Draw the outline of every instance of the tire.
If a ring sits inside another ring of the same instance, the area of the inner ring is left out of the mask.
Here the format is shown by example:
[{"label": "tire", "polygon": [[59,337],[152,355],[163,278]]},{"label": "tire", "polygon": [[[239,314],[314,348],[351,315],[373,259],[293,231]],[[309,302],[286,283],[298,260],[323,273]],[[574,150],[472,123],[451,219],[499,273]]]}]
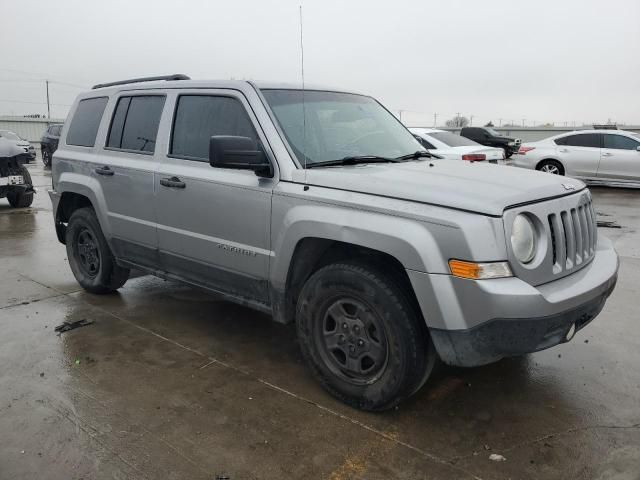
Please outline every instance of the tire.
[{"label": "tire", "polygon": [[505,159],[512,157],[513,153],[510,149],[506,148],[503,148],[504,153],[505,157]]},{"label": "tire", "polygon": [[43,165],[46,167],[50,167],[51,165],[51,154],[48,149],[42,149],[42,157]]},{"label": "tire", "polygon": [[[31,206],[34,196],[33,192],[25,193],[19,190],[15,190],[7,193],[7,198],[11,206],[15,208],[25,208]],[[32,180],[29,172],[27,168],[23,166],[20,166],[20,171],[19,175],[22,175],[24,180],[25,184],[32,185]]]},{"label": "tire", "polygon": [[536,169],[540,171],[557,175],[564,175],[565,173],[564,169],[561,163],[555,160],[547,159],[549,160],[544,160],[537,165]]},{"label": "tire", "polygon": [[303,355],[314,376],[329,393],[350,406],[369,411],[382,411],[393,407],[417,391],[429,377],[437,357],[423,321],[415,306],[392,279],[372,268],[352,263],[327,265],[313,274],[306,282],[299,296],[296,315],[298,337]]},{"label": "tire", "polygon": [[118,266],[102,232],[94,210],[88,207],[75,210],[70,218],[66,231],[66,247],[69,264],[74,275],[79,284],[87,291],[97,294],[104,294],[113,292],[124,285],[129,276],[129,269]]}]

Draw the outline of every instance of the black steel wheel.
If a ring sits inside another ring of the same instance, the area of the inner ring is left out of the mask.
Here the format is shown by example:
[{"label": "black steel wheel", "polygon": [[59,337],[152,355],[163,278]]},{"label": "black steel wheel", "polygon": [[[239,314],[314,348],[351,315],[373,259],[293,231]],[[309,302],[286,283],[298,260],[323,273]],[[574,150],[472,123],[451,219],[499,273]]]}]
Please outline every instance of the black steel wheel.
[{"label": "black steel wheel", "polygon": [[350,263],[326,265],[314,273],[306,282],[298,298],[296,317],[298,337],[302,352],[314,376],[328,392],[347,404],[364,410],[377,411],[391,408],[417,391],[428,378],[437,357],[418,307],[395,277],[383,273],[378,269],[364,264]]},{"label": "black steel wheel", "polygon": [[86,290],[92,293],[102,294],[112,292],[123,286],[129,276],[129,270],[118,265],[102,232],[94,210],[88,207],[75,210],[69,220],[65,236],[65,240],[69,264],[74,275],[79,284]]},{"label": "black steel wheel", "polygon": [[49,167],[51,164],[51,154],[48,149],[43,149],[42,152],[42,160],[45,167]]},{"label": "black steel wheel", "polygon": [[313,338],[316,343],[316,347],[333,373],[345,381],[358,385],[365,385],[375,382],[386,366],[388,355],[388,344],[384,324],[378,314],[368,305],[361,300],[353,297],[341,297],[327,301],[329,306],[322,309],[326,312],[322,321],[316,324],[319,330]]}]

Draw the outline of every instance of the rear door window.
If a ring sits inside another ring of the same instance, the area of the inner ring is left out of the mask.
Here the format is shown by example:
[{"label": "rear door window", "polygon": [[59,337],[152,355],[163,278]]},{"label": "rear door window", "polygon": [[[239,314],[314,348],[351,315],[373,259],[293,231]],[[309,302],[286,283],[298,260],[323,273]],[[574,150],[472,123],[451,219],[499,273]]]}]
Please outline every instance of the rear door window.
[{"label": "rear door window", "polygon": [[179,97],[175,113],[170,152],[171,156],[200,161],[209,161],[209,145],[211,136],[224,135],[249,137],[254,140],[258,146],[259,141],[252,123],[242,103],[236,98],[221,96],[197,95],[183,95]]},{"label": "rear door window", "polygon": [[98,130],[108,99],[107,97],[98,97],[80,100],[72,120],[67,134],[66,143],[70,145],[89,147],[94,146]]},{"label": "rear door window", "polygon": [[605,134],[604,137],[604,148],[626,150],[636,150],[640,143],[635,140],[625,136],[613,134]]},{"label": "rear door window", "polygon": [[119,98],[112,120],[106,147],[114,149],[119,149],[138,152],[153,153],[155,148],[157,133],[165,100],[163,95],[146,95],[144,96],[124,96]]},{"label": "rear door window", "polygon": [[571,135],[564,137],[556,139],[555,142],[558,145],[562,145],[579,147],[583,147],[602,148],[602,140],[603,134],[583,134]]}]

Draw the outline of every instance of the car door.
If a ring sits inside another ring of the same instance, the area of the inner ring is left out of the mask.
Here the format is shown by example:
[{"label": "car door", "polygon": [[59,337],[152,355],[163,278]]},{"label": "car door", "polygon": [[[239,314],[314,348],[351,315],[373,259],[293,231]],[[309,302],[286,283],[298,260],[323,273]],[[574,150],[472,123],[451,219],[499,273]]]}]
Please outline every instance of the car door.
[{"label": "car door", "polygon": [[174,115],[167,152],[156,175],[156,206],[158,217],[158,238],[161,261],[166,271],[192,283],[261,305],[269,303],[267,283],[270,255],[270,232],[271,200],[275,179],[258,177],[253,171],[215,168],[209,164],[209,140],[213,135],[230,135],[251,137],[261,146],[267,143],[244,96],[235,90],[181,91],[172,98]]},{"label": "car door", "polygon": [[556,151],[558,158],[564,167],[566,175],[587,178],[596,178],[601,156],[602,137],[602,133],[578,133],[555,139]]},{"label": "car door", "polygon": [[603,142],[602,156],[597,174],[598,178],[625,182],[632,181],[636,182],[640,181],[640,152],[638,149],[640,146],[640,141],[624,135],[608,133],[604,135]]},{"label": "car door", "polygon": [[154,204],[154,173],[159,164],[156,149],[157,134],[166,98],[163,92],[146,90],[141,92],[131,93],[124,92],[112,99],[108,111],[112,112],[108,130],[99,159],[99,163],[94,166],[92,174],[101,185],[104,196],[112,238],[112,246],[117,256],[137,265],[152,268],[158,268],[156,218]]}]

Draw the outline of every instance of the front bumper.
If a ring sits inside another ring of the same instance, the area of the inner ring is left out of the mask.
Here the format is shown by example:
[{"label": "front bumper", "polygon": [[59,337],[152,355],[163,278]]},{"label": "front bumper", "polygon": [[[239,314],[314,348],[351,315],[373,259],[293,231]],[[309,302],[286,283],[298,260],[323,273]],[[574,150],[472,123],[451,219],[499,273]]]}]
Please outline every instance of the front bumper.
[{"label": "front bumper", "polygon": [[476,366],[490,363],[504,357],[524,354],[541,350],[567,341],[567,334],[572,325],[578,330],[584,327],[601,311],[617,280],[618,262],[617,255],[610,241],[600,235],[595,257],[588,265],[573,274],[555,281],[534,287],[515,277],[501,279],[474,281],[457,278],[450,275],[431,275],[408,272],[429,329],[435,346],[442,360],[447,364],[461,366]]}]

